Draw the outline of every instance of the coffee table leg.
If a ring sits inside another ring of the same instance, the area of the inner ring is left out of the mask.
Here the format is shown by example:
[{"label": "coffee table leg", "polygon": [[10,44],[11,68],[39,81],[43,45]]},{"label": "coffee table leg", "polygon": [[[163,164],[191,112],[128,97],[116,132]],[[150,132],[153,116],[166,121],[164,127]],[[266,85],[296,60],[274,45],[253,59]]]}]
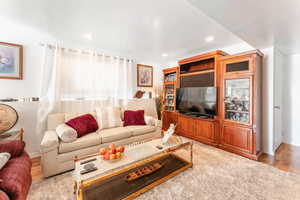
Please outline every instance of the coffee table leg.
[{"label": "coffee table leg", "polygon": [[190,149],[190,157],[192,166],[193,168],[193,142],[191,142]]},{"label": "coffee table leg", "polygon": [[74,189],[73,194],[77,194],[77,182],[75,180],[74,185]]}]

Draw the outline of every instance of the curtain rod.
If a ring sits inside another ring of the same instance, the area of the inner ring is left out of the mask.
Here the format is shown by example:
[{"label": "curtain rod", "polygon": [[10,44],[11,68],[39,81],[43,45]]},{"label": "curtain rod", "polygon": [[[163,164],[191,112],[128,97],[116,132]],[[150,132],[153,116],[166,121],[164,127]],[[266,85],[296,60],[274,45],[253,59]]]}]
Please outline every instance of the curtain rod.
[{"label": "curtain rod", "polygon": [[[124,58],[123,56],[123,58],[119,56],[115,56],[105,55],[104,53],[100,53],[95,51],[91,51],[78,49],[71,48],[59,47],[59,48],[71,51],[72,52],[76,52],[80,51],[84,54],[91,54],[92,52],[96,53],[96,55],[100,56],[104,56],[109,58],[114,57],[112,58],[118,59],[125,60],[129,62],[131,61],[131,62],[135,61],[132,59]],[[40,42],[40,46],[47,46],[49,48],[56,48],[56,45],[41,43]]]}]

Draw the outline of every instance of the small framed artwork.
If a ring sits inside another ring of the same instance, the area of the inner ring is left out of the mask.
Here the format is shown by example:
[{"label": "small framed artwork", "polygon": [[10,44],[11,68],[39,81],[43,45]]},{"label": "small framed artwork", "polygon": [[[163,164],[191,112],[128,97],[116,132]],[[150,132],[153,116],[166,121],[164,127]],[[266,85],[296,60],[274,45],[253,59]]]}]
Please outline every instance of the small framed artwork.
[{"label": "small framed artwork", "polygon": [[153,67],[151,66],[144,65],[138,64],[137,67],[137,86],[140,87],[153,87]]},{"label": "small framed artwork", "polygon": [[0,42],[0,79],[17,79],[22,80],[23,76],[23,49],[22,45],[8,43]]}]

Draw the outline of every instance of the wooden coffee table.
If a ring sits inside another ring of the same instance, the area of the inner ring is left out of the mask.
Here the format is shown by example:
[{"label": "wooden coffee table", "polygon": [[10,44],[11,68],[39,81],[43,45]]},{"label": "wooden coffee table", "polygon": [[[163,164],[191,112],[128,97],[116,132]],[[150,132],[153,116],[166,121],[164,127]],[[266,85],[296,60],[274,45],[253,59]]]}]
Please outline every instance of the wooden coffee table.
[{"label": "wooden coffee table", "polygon": [[[173,136],[167,144],[163,145],[160,138],[128,145],[125,146],[125,152],[123,158],[114,162],[108,161],[104,161],[100,155],[96,154],[75,160],[75,168],[73,176],[74,177],[75,185],[74,189],[78,200],[94,200],[99,199],[103,200],[118,199],[132,199],[161,183],[183,171],[193,166],[193,148],[192,150],[193,143],[179,136]],[[125,178],[129,173],[136,172],[137,170],[158,162],[162,164],[162,167],[156,171],[152,173],[129,182]],[[92,162],[97,168],[97,170],[83,175],[79,174],[83,169],[84,164],[81,163],[94,157],[96,160]],[[161,149],[157,148],[158,146],[162,147]]]}]

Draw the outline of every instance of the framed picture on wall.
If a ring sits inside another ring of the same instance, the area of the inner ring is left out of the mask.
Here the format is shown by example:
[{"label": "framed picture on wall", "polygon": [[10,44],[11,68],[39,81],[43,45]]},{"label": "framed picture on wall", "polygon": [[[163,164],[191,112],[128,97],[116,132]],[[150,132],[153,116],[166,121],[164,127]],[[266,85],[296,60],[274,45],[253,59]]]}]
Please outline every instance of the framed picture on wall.
[{"label": "framed picture on wall", "polygon": [[140,87],[153,87],[153,67],[151,66],[144,65],[138,64],[137,67],[137,86]]},{"label": "framed picture on wall", "polygon": [[22,45],[8,43],[0,42],[0,79],[17,79],[22,80],[23,76],[23,49]]}]

